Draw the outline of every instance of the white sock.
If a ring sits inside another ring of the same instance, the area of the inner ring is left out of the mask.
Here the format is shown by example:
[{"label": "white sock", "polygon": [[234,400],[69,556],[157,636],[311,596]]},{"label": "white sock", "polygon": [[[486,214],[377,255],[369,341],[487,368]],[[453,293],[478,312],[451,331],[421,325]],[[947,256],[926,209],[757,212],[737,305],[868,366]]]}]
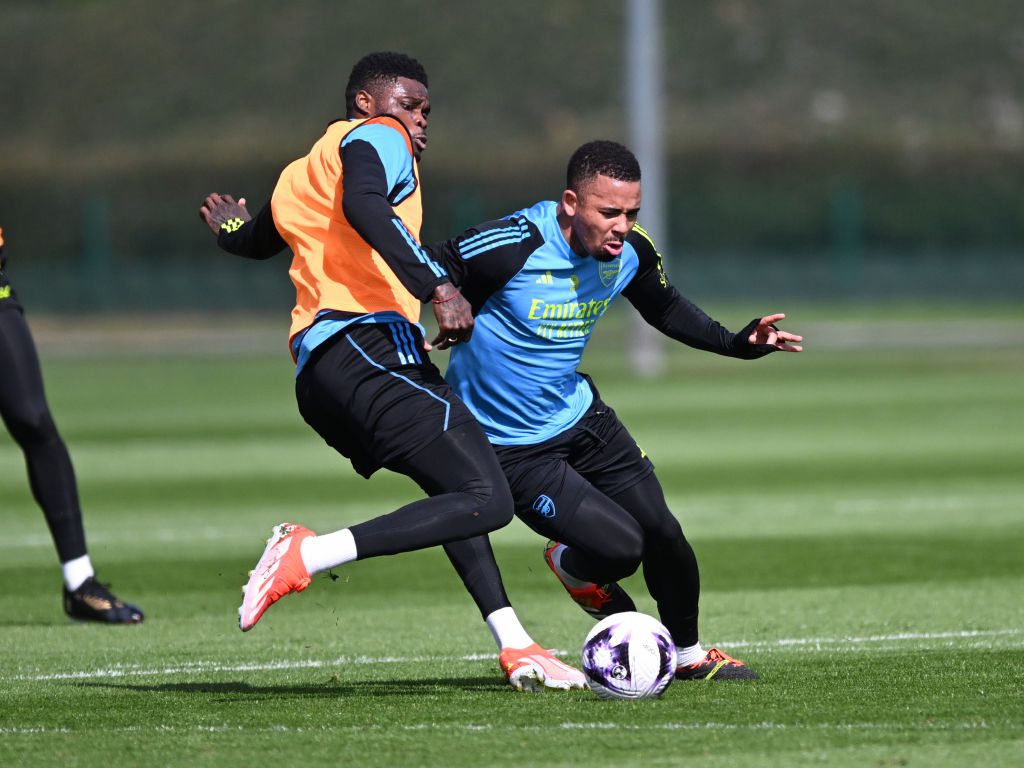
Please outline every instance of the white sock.
[{"label": "white sock", "polygon": [[525,648],[534,642],[521,624],[512,607],[506,607],[493,612],[486,617],[486,622],[499,648]]},{"label": "white sock", "polygon": [[311,576],[357,559],[357,554],[355,542],[350,530],[346,528],[329,534],[308,537],[302,541],[300,552],[305,566]]},{"label": "white sock", "polygon": [[687,666],[694,664],[703,660],[707,653],[699,643],[685,648],[677,648],[678,666]]},{"label": "white sock", "polygon": [[565,544],[560,544],[552,551],[551,560],[560,579],[568,586],[574,589],[579,589],[589,586],[592,582],[582,580],[575,577],[565,571],[561,565],[561,558],[567,548]]},{"label": "white sock", "polygon": [[95,573],[88,554],[87,554],[62,564],[63,579],[68,590],[73,591],[77,589],[89,578],[95,575]]}]

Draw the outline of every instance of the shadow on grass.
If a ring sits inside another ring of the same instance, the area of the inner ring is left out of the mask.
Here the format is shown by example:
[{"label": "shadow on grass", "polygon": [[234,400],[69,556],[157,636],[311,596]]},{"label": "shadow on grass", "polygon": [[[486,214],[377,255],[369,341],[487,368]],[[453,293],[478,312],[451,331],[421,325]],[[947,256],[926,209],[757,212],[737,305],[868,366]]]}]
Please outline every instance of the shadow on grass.
[{"label": "shadow on grass", "polygon": [[0,627],[19,628],[66,628],[71,631],[81,627],[83,632],[87,628],[95,627],[114,628],[109,630],[113,632],[126,631],[116,628],[125,627],[142,627],[143,623],[111,623],[73,619],[68,617],[62,613],[55,613],[52,619],[28,619],[13,617],[6,617],[0,616]]},{"label": "shadow on grass", "polygon": [[9,628],[50,628],[62,626],[73,627],[73,623],[63,617],[59,619],[47,620],[28,620],[12,618],[0,618],[0,627]]},{"label": "shadow on grass", "polygon": [[139,684],[100,682],[77,682],[76,686],[82,688],[101,688],[143,693],[194,694],[213,696],[230,696],[233,701],[239,698],[271,696],[279,697],[318,697],[351,695],[366,696],[388,696],[421,695],[428,691],[445,692],[493,692],[505,689],[508,683],[496,676],[442,679],[394,679],[375,681],[344,682],[332,680],[319,684],[285,685],[255,685],[241,681],[147,684]]}]

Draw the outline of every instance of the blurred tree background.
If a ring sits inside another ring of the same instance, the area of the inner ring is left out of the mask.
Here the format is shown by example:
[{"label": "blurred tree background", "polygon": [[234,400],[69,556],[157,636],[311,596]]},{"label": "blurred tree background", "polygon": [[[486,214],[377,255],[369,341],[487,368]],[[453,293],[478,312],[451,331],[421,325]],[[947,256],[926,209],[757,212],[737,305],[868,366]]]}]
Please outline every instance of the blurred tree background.
[{"label": "blurred tree background", "polygon": [[[289,308],[292,295],[284,258],[254,265],[219,253],[197,217],[198,204],[209,190],[244,195],[257,207],[269,196],[280,167],[305,151],[329,119],[343,115],[344,84],[353,61],[372,49],[410,52],[427,66],[434,109],[423,168],[426,240],[441,238],[472,224],[560,194],[567,156],[581,142],[600,137],[625,140],[623,54],[624,3],[617,0],[523,0],[513,3],[448,0],[443,3],[232,0],[171,4],[149,0],[0,1],[0,207],[13,283],[31,308],[55,311]],[[696,298],[794,295],[813,298],[956,297],[1019,300],[1024,290],[1024,7],[1019,0],[898,0],[678,0],[664,3],[669,167],[671,268],[675,281]]]}]

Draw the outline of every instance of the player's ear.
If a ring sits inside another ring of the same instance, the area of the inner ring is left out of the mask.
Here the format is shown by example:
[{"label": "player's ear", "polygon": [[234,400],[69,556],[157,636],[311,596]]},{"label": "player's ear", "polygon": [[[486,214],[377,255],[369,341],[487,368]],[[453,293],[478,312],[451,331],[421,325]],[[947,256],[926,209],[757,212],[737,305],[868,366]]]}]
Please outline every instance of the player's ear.
[{"label": "player's ear", "polygon": [[570,189],[563,190],[561,201],[561,206],[564,212],[570,216],[574,216],[579,202],[576,192]]},{"label": "player's ear", "polygon": [[355,96],[354,101],[354,105],[360,116],[367,117],[371,116],[375,114],[375,100],[372,94],[365,90],[359,90]]}]

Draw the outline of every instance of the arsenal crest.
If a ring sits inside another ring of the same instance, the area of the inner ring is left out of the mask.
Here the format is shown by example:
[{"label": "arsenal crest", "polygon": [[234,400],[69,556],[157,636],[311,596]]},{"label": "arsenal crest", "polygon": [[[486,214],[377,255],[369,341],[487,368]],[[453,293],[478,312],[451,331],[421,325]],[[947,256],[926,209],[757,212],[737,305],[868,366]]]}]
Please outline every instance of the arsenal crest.
[{"label": "arsenal crest", "polygon": [[599,276],[602,284],[606,287],[611,287],[613,284],[621,269],[621,258],[616,258],[615,260],[607,262],[598,262]]}]

